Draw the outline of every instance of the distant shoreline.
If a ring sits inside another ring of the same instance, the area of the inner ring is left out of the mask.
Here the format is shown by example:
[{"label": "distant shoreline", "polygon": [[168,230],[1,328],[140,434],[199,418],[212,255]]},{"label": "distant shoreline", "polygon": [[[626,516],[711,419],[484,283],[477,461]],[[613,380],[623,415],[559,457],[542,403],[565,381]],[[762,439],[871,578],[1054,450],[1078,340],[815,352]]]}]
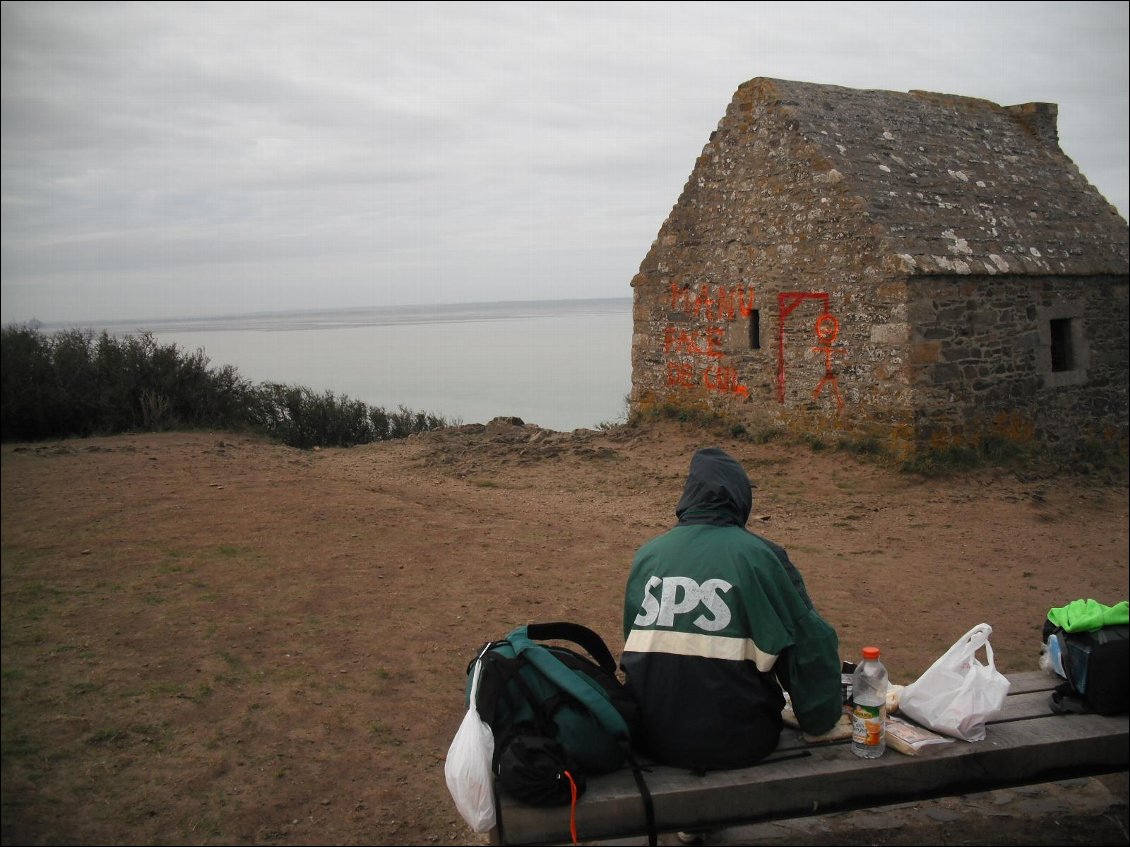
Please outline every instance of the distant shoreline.
[{"label": "distant shoreline", "polygon": [[631,309],[632,297],[538,300],[514,300],[482,302],[372,306],[264,311],[198,316],[137,319],[108,319],[85,321],[34,321],[35,327],[47,332],[75,329],[104,330],[113,334],[127,334],[146,331],[161,332],[191,332],[237,330],[286,331],[309,329],[328,329],[388,325],[406,325],[424,323],[493,321],[583,313],[606,314]]}]

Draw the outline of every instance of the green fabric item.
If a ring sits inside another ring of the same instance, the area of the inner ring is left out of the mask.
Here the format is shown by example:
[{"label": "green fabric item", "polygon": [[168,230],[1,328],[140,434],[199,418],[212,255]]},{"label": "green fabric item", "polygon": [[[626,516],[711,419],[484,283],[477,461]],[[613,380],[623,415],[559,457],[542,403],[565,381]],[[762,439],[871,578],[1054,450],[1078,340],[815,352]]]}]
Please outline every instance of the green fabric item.
[{"label": "green fabric item", "polygon": [[1130,623],[1130,602],[1124,600],[1113,606],[1108,606],[1091,599],[1079,599],[1064,606],[1050,609],[1047,616],[1048,620],[1068,633],[1097,630],[1103,627]]}]

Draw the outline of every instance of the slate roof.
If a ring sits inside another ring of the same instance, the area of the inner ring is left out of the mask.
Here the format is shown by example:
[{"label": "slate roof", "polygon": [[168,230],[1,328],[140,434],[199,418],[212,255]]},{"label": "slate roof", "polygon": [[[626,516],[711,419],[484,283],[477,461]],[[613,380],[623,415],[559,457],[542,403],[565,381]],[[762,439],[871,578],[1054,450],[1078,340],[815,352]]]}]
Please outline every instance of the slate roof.
[{"label": "slate roof", "polygon": [[[917,91],[903,93],[757,78],[740,86],[733,103],[749,99],[779,115],[830,167],[813,177],[856,197],[860,208],[876,226],[889,260],[910,274],[1003,274],[1126,275],[1130,269],[1130,230],[1116,209],[1092,186],[1058,145],[1055,104],[1038,103],[1007,107],[980,99]],[[724,133],[727,117],[718,128]]]}]

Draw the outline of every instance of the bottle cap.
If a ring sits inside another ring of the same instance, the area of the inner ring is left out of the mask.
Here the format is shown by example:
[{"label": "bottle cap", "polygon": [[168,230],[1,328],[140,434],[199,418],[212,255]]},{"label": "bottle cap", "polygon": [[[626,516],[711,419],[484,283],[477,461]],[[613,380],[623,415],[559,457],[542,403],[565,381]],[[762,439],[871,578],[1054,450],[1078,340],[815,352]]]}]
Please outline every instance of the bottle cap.
[{"label": "bottle cap", "polygon": [[876,647],[864,647],[862,650],[862,655],[864,659],[873,661],[878,659],[880,655],[880,650]]}]

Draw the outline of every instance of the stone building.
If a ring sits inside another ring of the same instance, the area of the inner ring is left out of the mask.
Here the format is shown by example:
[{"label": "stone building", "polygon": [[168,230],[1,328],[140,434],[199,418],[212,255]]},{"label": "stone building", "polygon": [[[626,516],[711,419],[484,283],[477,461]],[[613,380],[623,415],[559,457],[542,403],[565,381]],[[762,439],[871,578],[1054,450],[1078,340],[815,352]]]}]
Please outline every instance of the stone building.
[{"label": "stone building", "polygon": [[758,78],[741,84],[633,281],[632,410],[643,411],[666,404],[715,410],[755,427],[782,426],[819,436],[877,436],[898,454],[953,445],[976,445],[989,436],[1067,446],[1088,440],[1126,448],[1128,428],[1128,225],[1058,146],[1057,106],[1043,102],[1005,107],[980,99],[924,92],[898,93]]}]

